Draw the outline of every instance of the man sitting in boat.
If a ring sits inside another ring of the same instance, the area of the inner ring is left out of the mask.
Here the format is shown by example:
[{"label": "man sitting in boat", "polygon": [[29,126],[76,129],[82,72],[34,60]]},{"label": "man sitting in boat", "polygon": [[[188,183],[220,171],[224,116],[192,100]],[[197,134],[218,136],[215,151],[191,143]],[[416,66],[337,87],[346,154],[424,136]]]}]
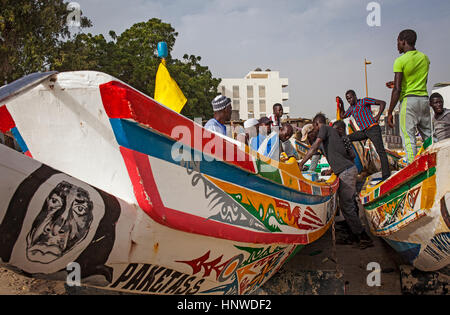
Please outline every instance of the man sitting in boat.
[{"label": "man sitting in boat", "polygon": [[214,113],[214,118],[210,119],[205,125],[204,128],[208,130],[222,135],[227,136],[227,130],[225,124],[228,121],[230,121],[232,112],[231,99],[224,96],[223,95],[219,95],[212,101],[212,105]]},{"label": "man sitting in boat", "polygon": [[[266,117],[262,117],[258,122],[258,128],[256,136],[250,138],[249,144],[250,148],[256,151],[258,151],[262,144],[269,135],[271,135],[272,131],[272,126],[273,122],[268,118]],[[271,148],[271,146],[270,148],[271,143],[269,143],[269,152]]]},{"label": "man sitting in boat", "polygon": [[[284,123],[279,130],[279,132],[276,130],[271,133],[263,142],[257,152],[273,160],[280,161],[280,155],[281,151],[285,153],[287,158],[290,158],[291,156],[295,156],[295,151],[293,147],[290,148],[288,143],[294,132],[293,128],[289,123]],[[281,150],[279,149],[281,145]]]},{"label": "man sitting in boat", "polygon": [[284,135],[280,135],[281,145],[282,153],[281,151],[280,159],[282,162],[286,162],[288,160],[292,157],[294,157],[296,161],[300,159],[300,157],[297,151],[294,146],[290,140],[291,138],[294,134],[294,128],[288,123],[286,123],[281,126],[285,125]]},{"label": "man sitting in boat", "polygon": [[342,139],[336,129],[328,126],[325,115],[321,113],[316,115],[313,121],[314,128],[318,133],[317,138],[311,148],[303,159],[299,164],[301,170],[305,164],[317,151],[322,144],[323,146],[325,155],[333,172],[339,177],[340,181],[338,192],[340,208],[352,232],[342,243],[347,244],[359,243],[361,250],[373,246],[373,242],[370,237],[365,231],[360,220],[356,206],[354,201],[354,197],[356,193],[356,182],[358,171],[354,163],[348,154]]},{"label": "man sitting in boat", "polygon": [[[305,144],[309,146],[311,146],[315,141],[317,137],[317,133],[314,128],[315,127],[311,124],[306,124],[302,129],[302,137],[300,141]],[[313,156],[311,159],[311,163],[309,168],[308,171],[314,171],[316,170],[322,155],[319,149]]]},{"label": "man sitting in boat", "polygon": [[435,114],[433,118],[434,132],[434,140],[438,142],[450,138],[450,110],[445,108],[444,107],[444,101],[442,95],[438,93],[433,93],[430,97],[430,106],[433,110]]},{"label": "man sitting in boat", "polygon": [[251,139],[257,136],[258,134],[259,121],[255,118],[251,118],[244,122],[244,132],[239,134],[238,133],[237,140],[244,144],[249,145],[250,139]]}]

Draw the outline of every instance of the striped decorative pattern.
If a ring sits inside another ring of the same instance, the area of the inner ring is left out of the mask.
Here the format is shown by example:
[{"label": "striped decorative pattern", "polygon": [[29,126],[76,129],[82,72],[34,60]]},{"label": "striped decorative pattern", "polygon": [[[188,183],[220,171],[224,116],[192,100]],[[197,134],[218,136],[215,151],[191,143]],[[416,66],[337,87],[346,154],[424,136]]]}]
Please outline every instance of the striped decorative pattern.
[{"label": "striped decorative pattern", "polygon": [[[393,176],[386,181],[380,183],[372,187],[369,185],[366,189],[361,192],[361,198],[363,205],[367,208],[372,208],[369,204],[380,198],[392,193],[392,191],[402,186],[405,188],[410,186],[410,181],[420,175],[429,177],[431,173],[435,173],[436,159],[436,154],[426,154],[417,159],[411,164],[404,169]],[[427,172],[429,173],[422,174],[422,173]]]}]

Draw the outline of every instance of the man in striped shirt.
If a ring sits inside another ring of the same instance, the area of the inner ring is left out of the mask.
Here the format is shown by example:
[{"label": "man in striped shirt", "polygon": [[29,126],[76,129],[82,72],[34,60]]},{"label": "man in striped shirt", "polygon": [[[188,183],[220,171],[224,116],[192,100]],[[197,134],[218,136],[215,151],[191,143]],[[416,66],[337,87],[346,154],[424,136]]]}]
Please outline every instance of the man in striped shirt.
[{"label": "man in striped shirt", "polygon": [[[349,138],[352,142],[357,141],[361,141],[369,139],[372,141],[380,158],[382,171],[382,180],[385,180],[390,177],[391,173],[387,156],[384,146],[381,129],[378,123],[379,120],[386,107],[386,102],[371,98],[357,99],[355,91],[351,90],[346,92],[346,98],[351,107],[345,112],[343,101],[339,97],[340,105],[340,114],[343,119],[353,116],[360,130],[350,135]],[[371,108],[373,104],[381,107],[378,113],[374,118]]]}]

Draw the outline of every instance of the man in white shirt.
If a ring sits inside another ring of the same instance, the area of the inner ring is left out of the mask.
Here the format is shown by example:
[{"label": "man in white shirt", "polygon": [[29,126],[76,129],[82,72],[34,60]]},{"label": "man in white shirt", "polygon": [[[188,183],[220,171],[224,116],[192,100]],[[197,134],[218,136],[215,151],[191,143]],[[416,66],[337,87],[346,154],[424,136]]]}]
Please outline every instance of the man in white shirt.
[{"label": "man in white shirt", "polygon": [[283,115],[284,114],[283,107],[281,104],[277,103],[273,105],[273,112],[268,118],[273,122],[273,126],[276,127],[281,127],[281,118]]}]

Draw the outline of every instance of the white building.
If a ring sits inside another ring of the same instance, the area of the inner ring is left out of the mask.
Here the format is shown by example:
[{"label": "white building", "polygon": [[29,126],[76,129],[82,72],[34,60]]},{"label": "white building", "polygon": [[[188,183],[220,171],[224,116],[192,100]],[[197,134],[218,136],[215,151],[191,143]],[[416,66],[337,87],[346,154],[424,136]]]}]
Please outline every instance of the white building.
[{"label": "white building", "polygon": [[280,78],[278,71],[261,71],[257,69],[247,74],[244,78],[228,79],[223,79],[218,87],[218,92],[225,96],[233,100],[233,111],[232,120],[246,120],[250,118],[260,118],[272,114],[272,109],[274,104],[279,103],[283,105],[285,115],[288,116],[291,109],[283,103],[289,99],[289,94],[282,89],[288,86],[288,78]]}]

